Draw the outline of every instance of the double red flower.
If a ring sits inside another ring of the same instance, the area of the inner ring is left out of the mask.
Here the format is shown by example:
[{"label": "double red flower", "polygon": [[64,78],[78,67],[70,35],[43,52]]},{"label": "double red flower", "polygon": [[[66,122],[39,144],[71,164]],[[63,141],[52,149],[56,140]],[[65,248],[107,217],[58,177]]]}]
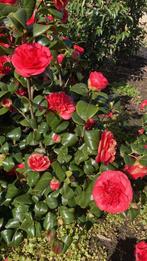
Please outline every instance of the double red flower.
[{"label": "double red flower", "polygon": [[105,130],[102,134],[98,149],[98,153],[96,157],[96,162],[99,163],[101,162],[107,165],[115,160],[116,148],[117,143],[115,139],[114,138],[113,133],[111,131]]},{"label": "double red flower", "polygon": [[112,214],[119,213],[126,211],[129,207],[133,197],[133,193],[130,181],[124,173],[120,171],[116,171],[108,170],[109,171],[104,171],[97,179],[94,185],[92,193],[93,197],[94,200],[98,208],[102,210]]},{"label": "double red flower", "polygon": [[59,114],[59,116],[65,120],[69,120],[72,116],[72,115],[75,110],[75,105],[71,97],[67,95],[63,92],[55,92],[46,96],[46,99],[48,103],[48,109],[53,111]]},{"label": "double red flower", "polygon": [[26,43],[21,45],[16,48],[13,55],[12,56],[12,64],[13,64],[15,68],[17,73],[24,77],[29,77],[34,75],[38,75],[44,72],[47,67],[50,63],[52,59],[52,55],[48,47],[42,46],[41,44],[37,43]]}]

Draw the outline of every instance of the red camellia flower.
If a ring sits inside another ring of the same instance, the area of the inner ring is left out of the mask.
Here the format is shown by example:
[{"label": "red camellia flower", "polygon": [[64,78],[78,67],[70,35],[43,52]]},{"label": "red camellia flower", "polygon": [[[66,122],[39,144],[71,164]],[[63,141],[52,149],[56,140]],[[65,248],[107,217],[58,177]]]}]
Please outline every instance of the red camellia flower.
[{"label": "red camellia flower", "polygon": [[62,10],[65,8],[68,2],[68,0],[52,0],[56,8],[61,11]]},{"label": "red camellia flower", "polygon": [[64,60],[65,56],[64,54],[60,54],[57,56],[57,60],[59,64],[62,64],[63,60]]},{"label": "red camellia flower", "polygon": [[144,109],[147,105],[147,100],[143,100],[140,105],[140,107],[139,105],[140,110],[144,110]]},{"label": "red camellia flower", "polygon": [[88,80],[88,88],[95,91],[100,91],[106,88],[109,83],[108,82],[107,78],[100,72],[94,71],[95,72],[91,72]]},{"label": "red camellia flower", "polygon": [[48,47],[42,46],[41,44],[37,43],[26,43],[21,45],[16,48],[13,55],[12,56],[12,62],[15,68],[17,73],[24,77],[29,77],[31,76],[40,74],[44,72],[46,68],[50,63],[52,59],[52,56],[50,51]]},{"label": "red camellia flower", "polygon": [[75,110],[75,105],[71,97],[67,95],[63,92],[55,92],[53,93],[52,93],[47,96],[46,95],[46,99],[48,103],[48,109],[58,113],[60,117],[64,119],[65,120],[69,120],[72,116],[72,115]]},{"label": "red camellia flower", "polygon": [[115,160],[116,148],[117,143],[115,139],[114,138],[113,133],[111,131],[105,130],[102,134],[98,149],[98,153],[96,157],[96,161],[97,163],[102,162],[106,165],[113,162]]},{"label": "red camellia flower", "polygon": [[27,162],[29,167],[34,171],[44,171],[48,169],[51,163],[48,157],[43,155],[43,154],[38,153],[34,153],[30,155]]},{"label": "red camellia flower", "polygon": [[131,175],[132,178],[136,180],[136,179],[141,178],[142,178],[147,175],[147,167],[146,167],[142,165],[138,162],[137,162],[133,165],[125,165],[124,171],[125,171],[130,175]]},{"label": "red camellia flower", "polygon": [[18,1],[16,0],[0,0],[0,3],[5,4],[11,5],[16,3]]},{"label": "red camellia flower", "polygon": [[51,180],[50,183],[50,187],[52,191],[54,191],[58,190],[60,186],[60,182],[56,179],[55,178]]},{"label": "red camellia flower", "polygon": [[121,171],[107,170],[102,173],[97,179],[94,185],[92,193],[93,197],[94,200],[98,208],[102,210],[112,214],[119,213],[126,211],[128,209],[133,197],[133,193],[130,181],[129,180],[126,175],[122,172]]},{"label": "red camellia flower", "polygon": [[25,89],[18,89],[16,92],[17,95],[22,96],[26,96],[27,92]]},{"label": "red camellia flower", "polygon": [[1,102],[1,105],[6,108],[10,109],[12,106],[12,100],[8,98],[3,98]]},{"label": "red camellia flower", "polygon": [[137,243],[135,247],[135,255],[136,261],[147,261],[147,243],[144,241],[140,241],[142,242]]},{"label": "red camellia flower", "polygon": [[147,149],[147,144],[145,144],[144,147],[144,149]]},{"label": "red camellia flower", "polygon": [[5,64],[10,62],[10,57],[5,55],[1,56],[0,57],[0,75],[4,76],[4,75],[8,74],[11,70],[10,66],[9,66]]}]

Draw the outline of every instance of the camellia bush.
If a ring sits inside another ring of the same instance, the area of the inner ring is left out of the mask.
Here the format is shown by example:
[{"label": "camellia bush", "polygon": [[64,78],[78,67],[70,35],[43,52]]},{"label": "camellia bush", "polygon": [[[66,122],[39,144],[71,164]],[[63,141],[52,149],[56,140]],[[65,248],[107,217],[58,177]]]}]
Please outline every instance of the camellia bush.
[{"label": "camellia bush", "polygon": [[141,28],[140,19],[145,11],[146,10],[147,4],[145,0],[136,0],[132,1],[128,0],[120,1],[115,0],[111,1],[105,0],[76,0],[78,1],[71,0],[69,4],[70,15],[69,18],[69,24],[68,28],[69,36],[72,35],[72,39],[79,42],[83,47],[86,47],[86,57],[89,61],[91,68],[95,67],[108,60],[117,60],[122,61],[122,57],[127,57],[136,53],[142,44],[142,41],[144,37],[144,32],[142,26]]},{"label": "camellia bush", "polygon": [[[113,100],[103,90],[109,88],[109,82],[102,72],[92,71],[88,75],[84,75],[82,60],[84,49],[80,46],[74,44],[66,37],[67,1],[63,0],[42,1],[28,0],[18,1],[2,0],[0,6],[0,75],[1,79],[0,86],[0,213],[0,242],[9,246],[19,245],[26,236],[30,237],[39,236],[42,230],[48,231],[48,236],[52,242],[53,250],[59,253],[66,251],[72,240],[71,235],[67,235],[61,240],[56,240],[55,231],[62,224],[78,223],[84,225],[93,223],[106,212],[113,214],[124,213],[134,215],[142,208],[146,197],[145,180],[147,173],[147,139],[145,134],[147,130],[145,114],[143,121],[142,134],[131,143],[119,144],[106,119],[112,120],[113,112],[118,101]],[[143,111],[147,105],[145,100],[139,108]]]}]

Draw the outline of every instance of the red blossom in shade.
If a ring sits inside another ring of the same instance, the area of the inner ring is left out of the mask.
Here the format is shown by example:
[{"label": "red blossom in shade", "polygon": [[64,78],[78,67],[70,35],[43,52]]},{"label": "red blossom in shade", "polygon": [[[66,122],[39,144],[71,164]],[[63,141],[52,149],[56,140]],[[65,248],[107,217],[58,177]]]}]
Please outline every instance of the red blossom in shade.
[{"label": "red blossom in shade", "polygon": [[142,242],[137,243],[135,247],[135,255],[136,261],[147,261],[147,243],[144,241],[140,241]]},{"label": "red blossom in shade", "polygon": [[91,72],[89,76],[88,83],[88,87],[90,90],[99,91],[103,90],[104,89],[108,86],[109,83],[106,77],[100,72],[94,71],[95,72]]},{"label": "red blossom in shade", "polygon": [[52,191],[54,191],[58,190],[60,186],[60,182],[56,179],[55,178],[51,180],[50,183],[50,187]]},{"label": "red blossom in shade", "polygon": [[141,178],[142,178],[147,175],[147,167],[146,167],[142,165],[138,162],[137,162],[133,165],[125,165],[124,172],[125,170],[127,174],[128,173],[132,178],[136,180],[136,179]]},{"label": "red blossom in shade", "polygon": [[68,12],[65,8],[63,11],[63,14],[62,23],[66,24],[68,20]]},{"label": "red blossom in shade", "polygon": [[60,11],[62,11],[66,6],[68,2],[68,0],[52,0],[54,4],[54,5],[56,8],[57,9]]},{"label": "red blossom in shade", "polygon": [[48,157],[43,155],[43,154],[38,153],[34,153],[30,155],[27,161],[29,167],[34,171],[43,171],[47,170],[50,166],[51,163]]},{"label": "red blossom in shade", "polygon": [[146,129],[142,128],[138,130],[138,134],[141,135],[146,131],[144,130]]},{"label": "red blossom in shade", "polygon": [[147,144],[145,144],[144,147],[144,149],[147,149]]},{"label": "red blossom in shade", "polygon": [[126,211],[129,207],[133,197],[133,193],[132,189],[131,184],[127,176],[122,172],[121,171],[107,170],[102,173],[96,180],[94,184],[93,190],[92,192],[93,198],[98,208],[109,213],[113,214],[120,213]]},{"label": "red blossom in shade", "polygon": [[37,75],[43,73],[52,60],[52,56],[50,51],[49,48],[42,45],[38,43],[26,43],[21,45],[16,48],[13,55],[12,56],[12,64],[13,64],[15,68],[17,73],[24,77],[29,77],[35,75]]},{"label": "red blossom in shade", "polygon": [[6,108],[10,109],[12,106],[12,100],[8,98],[3,98],[1,102],[1,105]]},{"label": "red blossom in shade", "polygon": [[16,92],[17,95],[22,96],[26,96],[27,92],[25,89],[18,89]]},{"label": "red blossom in shade", "polygon": [[60,54],[57,56],[57,60],[59,64],[62,64],[63,60],[64,60],[65,56],[64,54]]},{"label": "red blossom in shade", "polygon": [[85,124],[85,129],[87,130],[91,130],[94,125],[96,124],[96,120],[92,119],[94,118],[89,118]]},{"label": "red blossom in shade", "polygon": [[54,21],[54,17],[51,15],[49,15],[48,17],[47,15],[47,19],[51,22],[52,22]]},{"label": "red blossom in shade", "polygon": [[25,168],[25,164],[24,163],[20,163],[16,165],[16,168],[23,169]]},{"label": "red blossom in shade", "polygon": [[61,140],[61,139],[60,135],[59,135],[55,133],[54,133],[52,137],[52,139],[55,143],[59,143]]},{"label": "red blossom in shade", "polygon": [[144,110],[145,107],[147,107],[147,100],[143,100],[139,106],[140,110]]},{"label": "red blossom in shade", "polygon": [[11,70],[10,66],[9,66],[5,64],[10,62],[10,57],[5,55],[1,56],[0,57],[0,75],[4,75],[3,76],[9,73]]},{"label": "red blossom in shade", "polygon": [[113,116],[113,112],[110,112],[106,114],[99,114],[98,117],[104,119],[111,119]]},{"label": "red blossom in shade", "polygon": [[83,54],[85,50],[84,51],[84,47],[83,49],[82,47],[78,45],[74,45],[73,47],[75,51],[79,53],[81,56]]},{"label": "red blossom in shade", "polygon": [[46,96],[46,99],[48,103],[48,109],[58,113],[60,117],[64,119],[65,120],[69,120],[72,116],[72,115],[75,110],[75,105],[71,97],[67,95],[63,92],[55,92]]},{"label": "red blossom in shade", "polygon": [[16,0],[0,0],[0,3],[10,5],[14,4],[18,1]]},{"label": "red blossom in shade", "polygon": [[96,157],[96,162],[98,163],[102,162],[106,165],[113,162],[115,160],[116,148],[117,143],[115,139],[114,138],[113,133],[110,131],[106,130],[102,132],[101,139],[98,148],[98,153]]},{"label": "red blossom in shade", "polygon": [[35,23],[35,18],[36,10],[35,10],[31,17],[27,20],[26,25],[29,26]]}]

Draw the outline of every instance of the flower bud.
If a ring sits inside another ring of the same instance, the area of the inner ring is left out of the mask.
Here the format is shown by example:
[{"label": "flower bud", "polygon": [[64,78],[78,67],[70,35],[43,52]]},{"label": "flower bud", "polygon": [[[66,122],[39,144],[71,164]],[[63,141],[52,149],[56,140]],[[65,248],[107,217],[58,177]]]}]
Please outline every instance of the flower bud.
[{"label": "flower bud", "polygon": [[55,178],[51,180],[50,183],[50,187],[52,191],[54,191],[58,190],[60,186],[60,182],[56,179]]}]

